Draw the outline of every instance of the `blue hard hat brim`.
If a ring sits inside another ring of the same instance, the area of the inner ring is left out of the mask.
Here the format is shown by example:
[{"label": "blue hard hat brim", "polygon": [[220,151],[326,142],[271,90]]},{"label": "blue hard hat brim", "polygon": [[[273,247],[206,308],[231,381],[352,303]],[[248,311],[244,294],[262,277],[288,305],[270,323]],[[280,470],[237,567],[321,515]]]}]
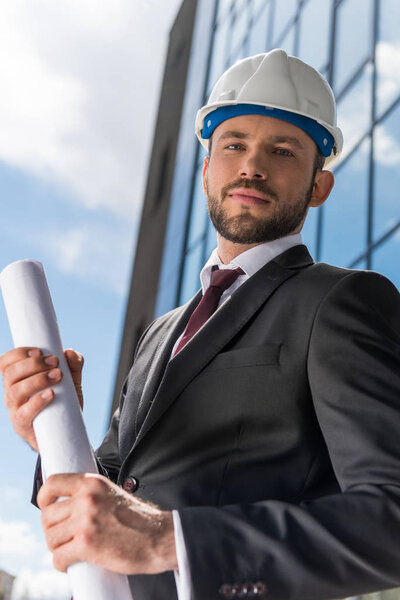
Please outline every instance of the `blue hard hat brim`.
[{"label": "blue hard hat brim", "polygon": [[293,124],[303,130],[313,139],[322,155],[327,158],[331,155],[334,143],[334,139],[331,133],[322,125],[309,117],[281,109],[266,106],[250,104],[223,105],[206,115],[201,135],[202,139],[209,139],[217,126],[226,120],[238,116],[252,114],[267,116],[283,120]]}]

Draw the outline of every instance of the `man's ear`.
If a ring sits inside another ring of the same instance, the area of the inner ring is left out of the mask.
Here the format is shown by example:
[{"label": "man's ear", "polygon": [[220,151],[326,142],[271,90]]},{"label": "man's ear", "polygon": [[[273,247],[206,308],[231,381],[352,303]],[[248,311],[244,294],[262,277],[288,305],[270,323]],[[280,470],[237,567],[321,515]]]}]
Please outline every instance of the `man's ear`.
[{"label": "man's ear", "polygon": [[209,161],[209,156],[205,156],[207,157],[204,157],[203,168],[202,176],[203,180],[203,190],[206,195],[207,191],[207,173]]},{"label": "man's ear", "polygon": [[334,176],[331,171],[323,170],[318,170],[315,176],[311,198],[308,206],[315,207],[321,206],[325,202],[329,195],[333,187],[334,183]]}]

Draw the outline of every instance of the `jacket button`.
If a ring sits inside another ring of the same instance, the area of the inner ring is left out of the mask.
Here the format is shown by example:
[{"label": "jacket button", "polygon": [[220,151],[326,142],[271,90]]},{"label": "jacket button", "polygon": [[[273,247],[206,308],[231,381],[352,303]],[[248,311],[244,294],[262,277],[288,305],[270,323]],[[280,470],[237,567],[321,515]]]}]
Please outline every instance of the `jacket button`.
[{"label": "jacket button", "polygon": [[224,584],[219,588],[219,593],[222,598],[226,600],[232,600],[235,596],[235,591],[233,590],[233,586],[230,584]]},{"label": "jacket button", "polygon": [[132,477],[127,477],[124,482],[122,487],[125,491],[130,492],[132,493],[136,491],[138,487],[138,481],[136,478]]},{"label": "jacket button", "polygon": [[262,582],[258,582],[254,584],[254,597],[259,598],[265,598],[267,592],[267,588],[265,584]]},{"label": "jacket button", "polygon": [[247,588],[246,584],[236,583],[233,587],[234,593],[235,591],[234,598],[237,599],[246,599],[247,597],[248,588]]}]

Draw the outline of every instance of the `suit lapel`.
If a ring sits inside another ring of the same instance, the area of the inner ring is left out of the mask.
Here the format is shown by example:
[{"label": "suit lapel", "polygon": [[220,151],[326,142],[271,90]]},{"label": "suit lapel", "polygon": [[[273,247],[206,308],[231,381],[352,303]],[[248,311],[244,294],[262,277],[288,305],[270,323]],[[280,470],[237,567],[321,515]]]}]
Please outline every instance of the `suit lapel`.
[{"label": "suit lapel", "polygon": [[148,370],[143,377],[143,386],[138,380],[132,390],[131,395],[124,405],[121,415],[120,426],[120,453],[121,461],[124,461],[134,443],[137,434],[156,392],[163,374],[169,361],[174,343],[184,329],[191,314],[197,305],[201,298],[201,291],[199,291],[191,300],[172,315],[170,320],[165,324],[164,333],[161,337],[156,350],[151,360]]},{"label": "suit lapel", "polygon": [[183,310],[167,332],[165,337],[161,340],[147,375],[146,381],[138,408],[135,425],[135,433],[137,434],[152,401],[155,396],[171,356],[172,350],[177,339],[184,330],[190,317],[200,300],[202,295],[200,290],[183,308]]},{"label": "suit lapel", "polygon": [[168,363],[174,342],[184,326],[199,300],[199,294],[192,301],[179,322],[180,327],[176,326],[166,342],[162,343],[157,364],[154,370],[155,380],[151,382],[152,376],[147,378],[148,384],[144,390],[140,406],[140,415],[144,420],[135,442],[135,447],[201,369],[241,330],[255,313],[281,284],[296,273],[299,269],[311,265],[313,261],[305,246],[295,246],[268,263],[240,287],[232,296],[230,300],[223,305],[178,355]]}]

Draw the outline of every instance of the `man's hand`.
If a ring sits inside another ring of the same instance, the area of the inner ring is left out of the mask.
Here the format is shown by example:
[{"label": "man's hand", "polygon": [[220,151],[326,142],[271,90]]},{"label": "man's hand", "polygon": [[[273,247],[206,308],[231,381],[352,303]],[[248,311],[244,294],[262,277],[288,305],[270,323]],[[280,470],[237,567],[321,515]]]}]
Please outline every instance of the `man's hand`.
[{"label": "man's hand", "polygon": [[72,564],[78,561],[87,561],[122,574],[148,574],[177,569],[172,512],[159,510],[156,506],[133,497],[101,475],[89,474],[63,474],[50,476],[38,493],[38,504],[42,511],[42,522],[48,547],[53,553],[53,564],[59,570],[64,571]]},{"label": "man's hand", "polygon": [[[54,399],[54,392],[51,386],[62,380],[62,373],[58,366],[58,357],[51,355],[44,356],[39,348],[21,347],[10,351],[0,356],[0,371],[3,375],[4,397],[11,421],[16,432],[38,452],[37,443],[32,424],[36,415]],[[83,364],[83,356],[69,348],[65,353],[81,406],[83,406],[83,400],[81,384],[81,375]]]}]

